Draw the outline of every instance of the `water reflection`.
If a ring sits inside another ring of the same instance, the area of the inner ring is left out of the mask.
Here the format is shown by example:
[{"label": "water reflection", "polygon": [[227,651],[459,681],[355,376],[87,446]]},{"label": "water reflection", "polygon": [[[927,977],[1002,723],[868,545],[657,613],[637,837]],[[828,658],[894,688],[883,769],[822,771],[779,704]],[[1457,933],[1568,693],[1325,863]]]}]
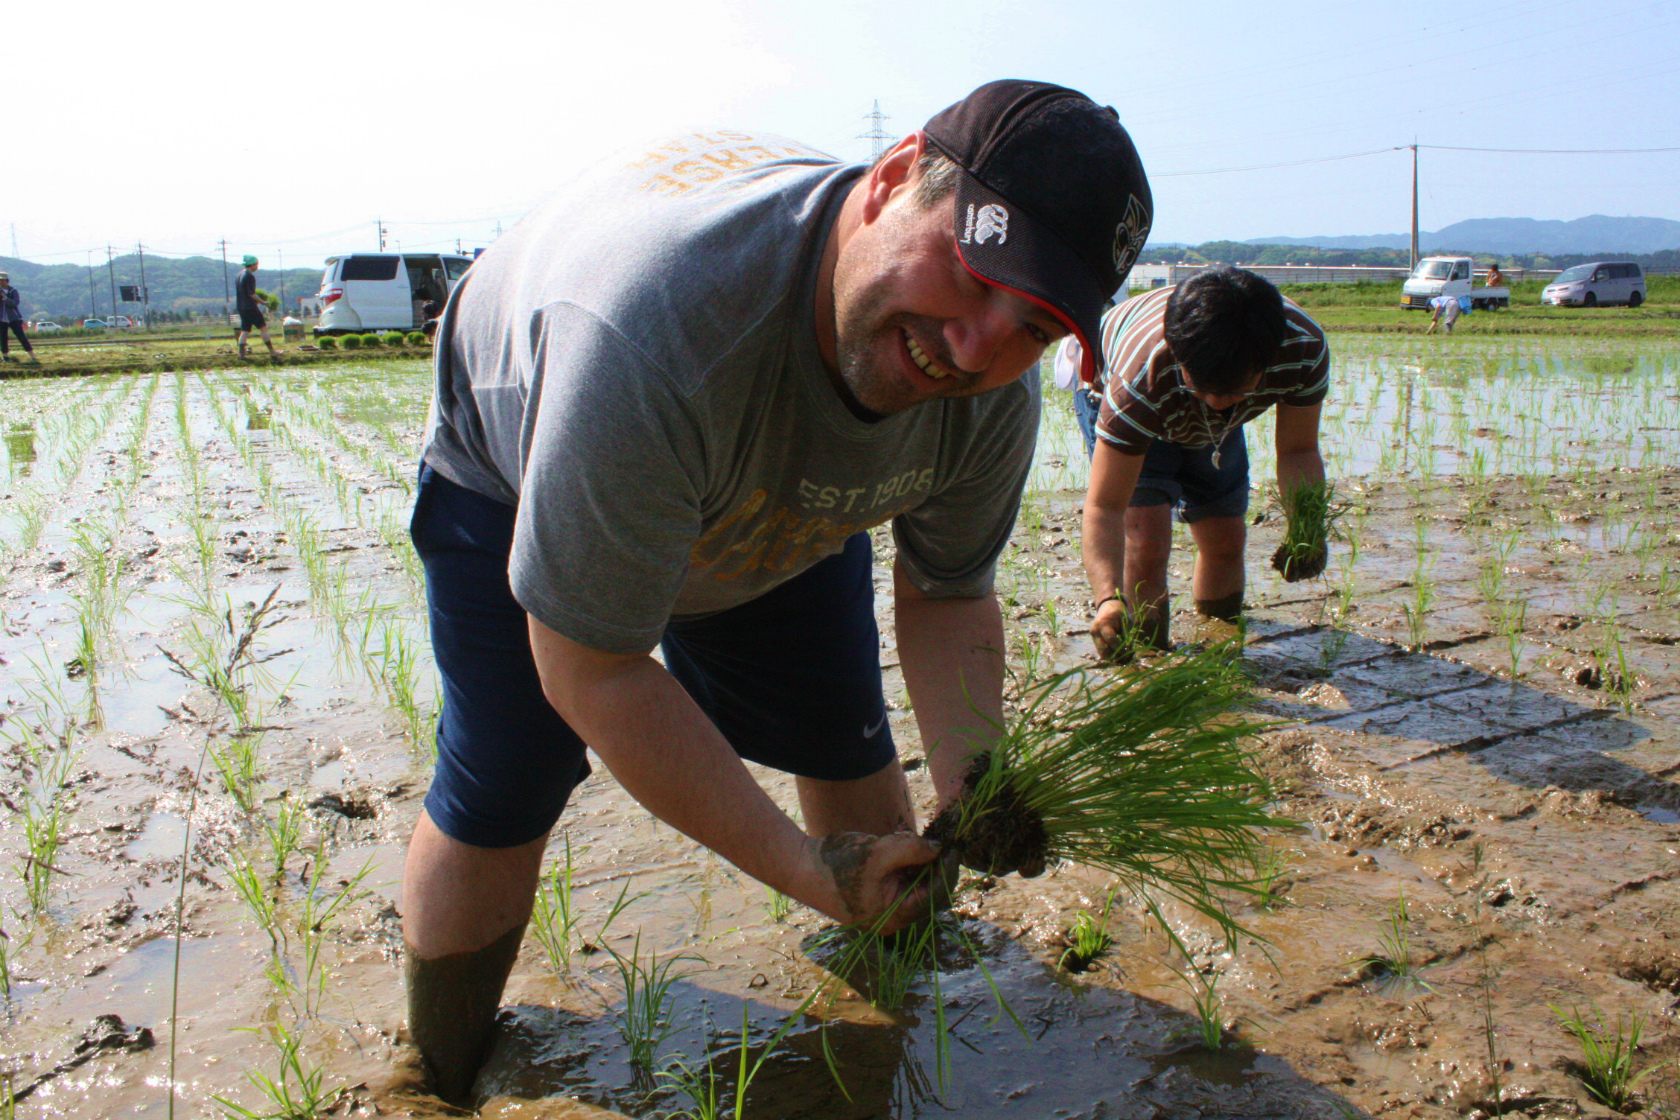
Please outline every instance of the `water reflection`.
[{"label": "water reflection", "polygon": [[27,476],[36,460],[35,429],[32,421],[18,422],[14,421],[8,429],[4,437],[9,458],[15,473],[21,476]]}]

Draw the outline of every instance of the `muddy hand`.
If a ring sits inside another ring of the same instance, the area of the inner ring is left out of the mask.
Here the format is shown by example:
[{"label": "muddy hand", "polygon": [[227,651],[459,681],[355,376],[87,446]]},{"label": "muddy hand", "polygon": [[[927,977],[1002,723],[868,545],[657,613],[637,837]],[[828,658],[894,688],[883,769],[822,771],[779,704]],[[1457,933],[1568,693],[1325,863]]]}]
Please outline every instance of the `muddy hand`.
[{"label": "muddy hand", "polygon": [[1099,656],[1121,658],[1130,650],[1129,636],[1132,626],[1125,603],[1118,599],[1110,599],[1098,607],[1090,632],[1096,649]]},{"label": "muddy hand", "polygon": [[849,924],[863,926],[877,933],[891,933],[912,923],[928,914],[932,880],[938,875],[938,868],[928,866],[939,858],[940,846],[906,831],[880,836],[856,832],[841,832],[823,837],[819,843],[819,857],[830,875],[846,913],[831,915]]},{"label": "muddy hand", "polygon": [[1273,558],[1272,563],[1273,568],[1278,571],[1286,582],[1295,582],[1320,576],[1325,569],[1327,562],[1327,547],[1321,544],[1312,548],[1304,555],[1295,555],[1287,545],[1280,545]]}]

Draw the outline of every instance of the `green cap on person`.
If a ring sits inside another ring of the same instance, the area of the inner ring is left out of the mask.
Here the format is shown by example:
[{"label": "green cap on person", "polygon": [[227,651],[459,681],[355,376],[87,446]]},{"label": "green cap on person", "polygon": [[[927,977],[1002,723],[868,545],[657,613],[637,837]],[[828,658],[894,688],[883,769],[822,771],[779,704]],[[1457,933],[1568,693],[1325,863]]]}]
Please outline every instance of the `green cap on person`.
[{"label": "green cap on person", "polygon": [[255,255],[247,254],[243,258],[243,266],[247,267],[251,267],[258,264],[258,259]]}]

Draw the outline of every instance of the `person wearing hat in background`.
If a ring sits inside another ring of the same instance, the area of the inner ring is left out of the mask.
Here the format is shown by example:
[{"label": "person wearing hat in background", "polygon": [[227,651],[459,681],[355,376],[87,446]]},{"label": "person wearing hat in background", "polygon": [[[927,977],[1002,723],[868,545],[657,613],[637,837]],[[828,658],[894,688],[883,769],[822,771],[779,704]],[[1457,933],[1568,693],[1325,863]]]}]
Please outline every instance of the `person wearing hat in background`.
[{"label": "person wearing hat in background", "polygon": [[247,344],[250,331],[255,329],[260,331],[261,337],[272,358],[276,352],[269,335],[264,309],[257,297],[256,273],[259,262],[256,256],[248,254],[243,257],[243,269],[236,284],[236,310],[240,319],[240,327],[237,337],[238,353],[241,358],[247,357]]},{"label": "person wearing hat in background", "polygon": [[[755,878],[838,921],[898,928],[928,912],[940,849],[919,836],[882,689],[869,528],[892,523],[897,650],[941,805],[959,796],[966,760],[990,742],[1000,717],[1004,638],[992,581],[1030,469],[1041,405],[1036,366],[1045,348],[1070,332],[1085,338],[1085,362],[1099,361],[1099,312],[1147,238],[1152,202],[1140,159],[1114,112],[1058,85],[1007,80],[980,87],[869,165],[849,165],[786,138],[724,130],[678,134],[606,163],[536,210],[482,256],[450,296],[437,334],[435,393],[411,529],[424,569],[442,697],[436,770],[406,858],[402,905],[410,1030],[437,1093],[467,1102],[534,897],[547,836],[588,767],[584,743],[645,808]],[[803,828],[755,782],[743,758],[795,774]]]},{"label": "person wearing hat in background", "polygon": [[1085,442],[1088,458],[1094,454],[1095,430],[1094,426],[1100,405],[1101,391],[1099,384],[1087,385],[1081,378],[1083,363],[1083,349],[1076,335],[1068,334],[1054,351],[1052,362],[1053,381],[1058,389],[1071,392],[1073,409],[1077,425]]},{"label": "person wearing hat in background", "polygon": [[10,361],[8,336],[14,334],[31,361],[38,363],[39,359],[35,356],[32,345],[25,332],[19,290],[10,283],[9,274],[0,271],[0,361]]}]

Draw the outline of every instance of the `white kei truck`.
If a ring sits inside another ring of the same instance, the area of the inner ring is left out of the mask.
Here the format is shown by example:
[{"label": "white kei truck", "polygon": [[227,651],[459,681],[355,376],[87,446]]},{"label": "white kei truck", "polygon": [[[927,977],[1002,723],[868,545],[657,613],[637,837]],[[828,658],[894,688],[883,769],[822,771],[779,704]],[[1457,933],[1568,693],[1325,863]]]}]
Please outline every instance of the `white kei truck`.
[{"label": "white kei truck", "polygon": [[1509,307],[1510,292],[1507,287],[1474,287],[1474,269],[1471,257],[1431,256],[1421,259],[1403,286],[1399,307],[1411,310],[1429,310],[1431,300],[1439,296],[1469,297],[1471,310]]}]

